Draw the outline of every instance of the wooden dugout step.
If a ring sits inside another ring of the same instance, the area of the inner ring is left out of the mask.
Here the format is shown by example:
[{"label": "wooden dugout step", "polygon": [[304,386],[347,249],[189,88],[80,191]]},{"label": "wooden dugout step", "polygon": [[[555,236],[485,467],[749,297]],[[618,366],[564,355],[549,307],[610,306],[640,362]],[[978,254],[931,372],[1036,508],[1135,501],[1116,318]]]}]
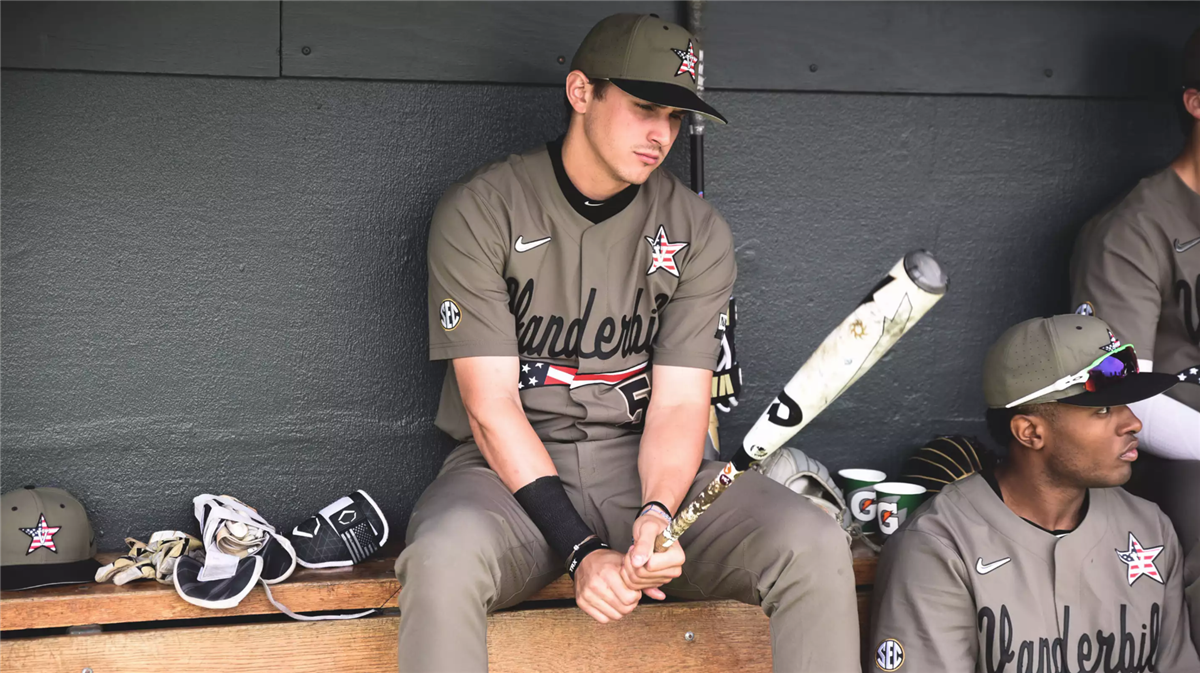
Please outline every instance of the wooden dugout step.
[{"label": "wooden dugout step", "polygon": [[[224,610],[208,610],[184,602],[170,585],[161,585],[151,580],[142,580],[123,586],[104,584],[67,585],[19,592],[0,592],[0,631],[89,625],[207,618],[278,613],[260,588],[254,589],[237,607]],[[297,612],[332,610],[361,610],[380,607],[397,607],[399,584],[393,573],[395,556],[386,556],[348,568],[315,570],[300,568],[286,581],[271,588],[277,600]],[[860,587],[869,587],[874,581],[876,558],[867,547],[856,544],[853,549],[855,582]],[[538,601],[573,599],[574,593],[570,580],[564,575],[540,591],[522,605],[527,606]],[[102,564],[110,562],[117,554],[103,554],[98,557]]]},{"label": "wooden dugout step", "polygon": [[[494,614],[488,623],[490,673],[604,672],[616,670],[645,670],[659,673],[690,671],[768,672],[772,669],[768,620],[758,608],[726,600],[643,606],[619,622],[601,626],[575,607],[507,611]],[[162,667],[191,673],[270,672],[282,671],[332,673],[397,670],[397,617],[374,617],[351,621],[279,623],[196,627],[0,640],[0,655],[5,671],[28,671],[118,673]]]}]

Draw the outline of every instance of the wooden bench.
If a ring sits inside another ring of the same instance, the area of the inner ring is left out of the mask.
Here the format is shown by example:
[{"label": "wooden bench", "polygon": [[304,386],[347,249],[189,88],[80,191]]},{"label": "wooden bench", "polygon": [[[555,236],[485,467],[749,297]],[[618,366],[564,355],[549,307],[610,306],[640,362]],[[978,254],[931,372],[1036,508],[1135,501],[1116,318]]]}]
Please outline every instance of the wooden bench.
[{"label": "wooden bench", "polygon": [[[280,614],[257,587],[235,609],[205,610],[180,600],[172,587],[145,580],[124,586],[89,584],[0,593],[0,669],[6,672],[37,671],[112,673],[157,669],[189,672],[286,671],[331,673],[396,670],[397,598],[400,587],[393,573],[394,555],[344,569],[298,570],[289,580],[271,589],[278,600],[295,611],[354,610],[385,606],[381,613],[354,621],[295,622]],[[731,601],[657,602],[648,600],[619,622],[601,626],[574,606],[571,582],[565,575],[518,607],[491,615],[488,628],[490,670],[494,673],[637,670],[668,671],[771,671],[769,623],[759,608]],[[865,629],[876,560],[869,550],[855,546],[854,572],[859,594],[860,624]],[[101,555],[100,562],[108,562],[115,554]]]}]

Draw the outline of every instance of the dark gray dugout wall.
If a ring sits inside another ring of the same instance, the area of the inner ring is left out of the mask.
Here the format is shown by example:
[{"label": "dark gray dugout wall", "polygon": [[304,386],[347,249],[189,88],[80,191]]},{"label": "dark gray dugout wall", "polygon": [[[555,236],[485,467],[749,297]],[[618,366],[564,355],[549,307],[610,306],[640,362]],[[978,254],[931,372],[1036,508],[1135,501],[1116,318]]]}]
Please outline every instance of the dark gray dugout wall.
[{"label": "dark gray dugout wall", "polygon": [[[190,497],[202,492],[236,494],[286,527],[350,489],[365,488],[380,502],[399,531],[450,445],[431,426],[444,365],[426,362],[425,236],[435,200],[452,180],[481,163],[544,141],[562,130],[560,78],[586,28],[618,6],[682,17],[679,3],[606,4],[4,3],[3,16],[0,290],[0,489],[43,483],[65,487],[89,504],[106,549],[120,548],[123,536],[191,525]],[[909,247],[931,248],[951,272],[952,292],[889,356],[794,441],[833,468],[869,465],[892,471],[910,449],[936,432],[982,432],[982,397],[976,376],[987,345],[1010,323],[1067,309],[1066,264],[1073,235],[1089,215],[1172,157],[1181,143],[1169,86],[1182,41],[1200,19],[1193,5],[710,4],[707,16],[711,99],[735,123],[707,129],[708,195],[732,224],[738,248],[739,350],[747,385],[740,405],[722,420],[722,439],[731,449],[789,375],[884,271]],[[686,141],[674,149],[669,167],[686,180]]]}]

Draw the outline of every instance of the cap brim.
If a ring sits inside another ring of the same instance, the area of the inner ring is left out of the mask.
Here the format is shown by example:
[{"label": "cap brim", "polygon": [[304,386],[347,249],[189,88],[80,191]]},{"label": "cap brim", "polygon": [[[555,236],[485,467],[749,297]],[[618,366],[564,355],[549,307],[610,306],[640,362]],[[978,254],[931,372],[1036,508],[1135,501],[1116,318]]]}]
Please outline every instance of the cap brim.
[{"label": "cap brim", "polygon": [[724,124],[728,123],[727,119],[693,92],[685,87],[659,82],[622,79],[611,79],[610,81],[627,94],[658,105],[682,109],[698,113]]},{"label": "cap brim", "polygon": [[30,589],[47,586],[93,582],[97,570],[102,566],[94,559],[86,559],[81,561],[58,564],[22,565],[11,565],[0,568],[0,590],[11,591]]},{"label": "cap brim", "polygon": [[1164,373],[1143,372],[1128,376],[1121,382],[1096,392],[1086,392],[1057,400],[1057,402],[1075,406],[1092,407],[1121,406],[1153,397],[1164,392],[1179,382],[1177,377]]}]

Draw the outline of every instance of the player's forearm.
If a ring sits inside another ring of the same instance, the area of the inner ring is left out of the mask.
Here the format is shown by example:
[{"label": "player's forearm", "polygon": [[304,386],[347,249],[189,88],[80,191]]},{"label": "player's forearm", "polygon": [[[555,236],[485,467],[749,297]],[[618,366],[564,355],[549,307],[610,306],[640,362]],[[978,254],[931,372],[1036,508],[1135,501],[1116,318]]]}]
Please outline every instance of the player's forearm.
[{"label": "player's forearm", "polygon": [[709,409],[706,401],[702,404],[693,402],[657,407],[652,404],[648,412],[639,452],[638,468],[642,484],[643,502],[658,501],[668,506],[675,513],[683,501],[702,461],[705,436],[708,427]]},{"label": "player's forearm", "polygon": [[498,475],[511,492],[515,492],[539,478],[552,475],[557,475],[557,471],[544,445],[531,426],[518,403],[506,397],[483,400],[467,410],[474,438],[488,464]]}]

